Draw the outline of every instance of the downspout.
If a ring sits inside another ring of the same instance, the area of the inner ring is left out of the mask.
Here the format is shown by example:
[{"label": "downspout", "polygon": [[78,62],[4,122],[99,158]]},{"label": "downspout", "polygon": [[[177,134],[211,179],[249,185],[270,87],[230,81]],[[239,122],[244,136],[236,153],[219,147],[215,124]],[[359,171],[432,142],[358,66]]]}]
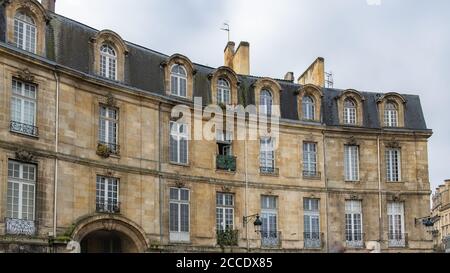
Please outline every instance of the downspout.
[{"label": "downspout", "polygon": [[381,160],[380,141],[380,137],[378,134],[377,139],[377,157],[378,163],[377,161],[378,175],[378,187],[379,197],[378,195],[379,201],[379,243],[381,244],[383,238],[382,237],[383,226],[382,225],[382,190],[381,171]]},{"label": "downspout", "polygon": [[[246,137],[244,142],[245,148],[245,216],[248,216],[248,186],[249,188],[248,181],[248,152],[247,137]],[[244,223],[246,228],[246,234],[247,248],[247,252],[250,252],[250,248],[249,233],[248,223]],[[244,220],[247,221],[247,219]]]},{"label": "downspout", "polygon": [[163,242],[163,203],[164,198],[163,189],[163,184],[161,172],[162,170],[162,135],[161,108],[161,102],[159,102],[158,109],[158,136],[159,140],[158,147],[158,169],[159,191],[159,213],[160,235],[160,243],[162,246]]},{"label": "downspout", "polygon": [[56,238],[57,234],[57,203],[58,181],[58,161],[59,145],[58,147],[59,139],[59,99],[60,85],[60,81],[59,76],[55,69],[54,74],[54,76],[56,84],[56,93],[55,126],[55,160],[54,183],[54,196],[53,229],[53,237]]},{"label": "downspout", "polygon": [[326,242],[327,248],[327,252],[328,254],[330,250],[329,241],[329,193],[328,185],[327,172],[327,155],[326,150],[325,135],[325,131],[322,131],[323,151],[324,173],[323,175],[325,183],[326,193],[326,215],[327,233],[326,231],[327,237]]}]

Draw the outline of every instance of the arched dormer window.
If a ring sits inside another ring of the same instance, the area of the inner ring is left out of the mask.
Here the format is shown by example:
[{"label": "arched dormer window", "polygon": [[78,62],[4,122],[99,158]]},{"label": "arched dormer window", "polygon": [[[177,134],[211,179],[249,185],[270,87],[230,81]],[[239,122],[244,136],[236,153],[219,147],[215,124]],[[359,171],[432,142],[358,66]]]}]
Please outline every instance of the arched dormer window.
[{"label": "arched dormer window", "polygon": [[314,100],[311,96],[307,95],[305,96],[304,96],[302,100],[303,118],[304,120],[308,120],[311,121],[315,120],[315,104]]},{"label": "arched dormer window", "polygon": [[106,44],[103,44],[100,50],[100,76],[114,80],[118,79],[117,78],[117,57],[116,52],[110,45]]},{"label": "arched dormer window", "polygon": [[265,89],[261,91],[260,98],[260,112],[261,114],[269,116],[272,115],[273,98],[272,94],[269,90]]},{"label": "arched dormer window", "polygon": [[32,18],[23,12],[18,11],[14,18],[14,37],[15,45],[19,48],[27,51],[32,53],[36,53],[37,30],[35,22]]},{"label": "arched dormer window", "polygon": [[386,127],[398,127],[398,108],[395,102],[391,101],[388,101],[385,106],[384,115],[384,122]]},{"label": "arched dormer window", "polygon": [[217,103],[219,104],[230,105],[231,103],[231,90],[229,82],[225,79],[224,78],[220,78],[218,81],[217,86]]},{"label": "arched dormer window", "polygon": [[344,124],[355,125],[357,124],[357,107],[356,103],[353,99],[349,98],[347,98],[344,102]]},{"label": "arched dormer window", "polygon": [[185,68],[181,65],[176,64],[172,67],[171,72],[171,93],[172,95],[181,97],[186,98],[187,96],[187,73]]}]

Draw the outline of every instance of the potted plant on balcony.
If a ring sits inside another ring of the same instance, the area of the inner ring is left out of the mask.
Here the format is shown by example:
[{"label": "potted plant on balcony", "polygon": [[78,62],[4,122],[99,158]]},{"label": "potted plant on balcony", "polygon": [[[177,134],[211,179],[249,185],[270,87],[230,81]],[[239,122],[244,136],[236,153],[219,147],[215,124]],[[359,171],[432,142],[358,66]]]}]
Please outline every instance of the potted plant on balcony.
[{"label": "potted plant on balcony", "polygon": [[103,157],[103,158],[107,158],[111,156],[111,152],[108,146],[104,144],[100,143],[99,142],[97,149],[97,155]]}]

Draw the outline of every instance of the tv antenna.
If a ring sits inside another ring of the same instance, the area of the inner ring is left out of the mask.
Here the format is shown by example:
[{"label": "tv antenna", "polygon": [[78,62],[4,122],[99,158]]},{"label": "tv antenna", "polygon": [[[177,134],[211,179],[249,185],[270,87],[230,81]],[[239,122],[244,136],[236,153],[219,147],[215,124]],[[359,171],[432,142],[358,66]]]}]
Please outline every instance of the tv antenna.
[{"label": "tv antenna", "polygon": [[228,42],[230,42],[230,25],[227,23],[223,23],[223,26],[225,27],[221,28],[222,31],[226,31],[228,35]]},{"label": "tv antenna", "polygon": [[329,71],[331,72],[325,72],[325,76],[326,78],[325,83],[326,81],[326,87],[329,88],[334,88],[334,85],[333,72]]}]

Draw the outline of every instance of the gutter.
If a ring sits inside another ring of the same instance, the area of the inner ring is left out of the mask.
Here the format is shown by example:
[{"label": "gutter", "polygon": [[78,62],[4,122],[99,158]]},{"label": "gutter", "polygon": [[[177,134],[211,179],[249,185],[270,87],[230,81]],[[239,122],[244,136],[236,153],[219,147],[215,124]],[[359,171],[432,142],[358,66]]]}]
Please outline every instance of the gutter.
[{"label": "gutter", "polygon": [[[55,121],[55,154],[58,155],[59,151],[59,99],[60,85],[60,81],[58,73],[57,73],[55,69],[54,74],[54,75],[56,86],[56,98]],[[58,156],[56,156],[55,159],[54,183],[54,195],[53,228],[53,237],[56,238],[57,236],[57,204],[58,182]]]},{"label": "gutter", "polygon": [[382,216],[382,190],[381,171],[381,159],[380,140],[380,136],[377,136],[377,159],[378,183],[378,190],[379,198],[378,196],[379,202],[379,243],[381,244],[383,238],[382,231],[383,233]]}]

